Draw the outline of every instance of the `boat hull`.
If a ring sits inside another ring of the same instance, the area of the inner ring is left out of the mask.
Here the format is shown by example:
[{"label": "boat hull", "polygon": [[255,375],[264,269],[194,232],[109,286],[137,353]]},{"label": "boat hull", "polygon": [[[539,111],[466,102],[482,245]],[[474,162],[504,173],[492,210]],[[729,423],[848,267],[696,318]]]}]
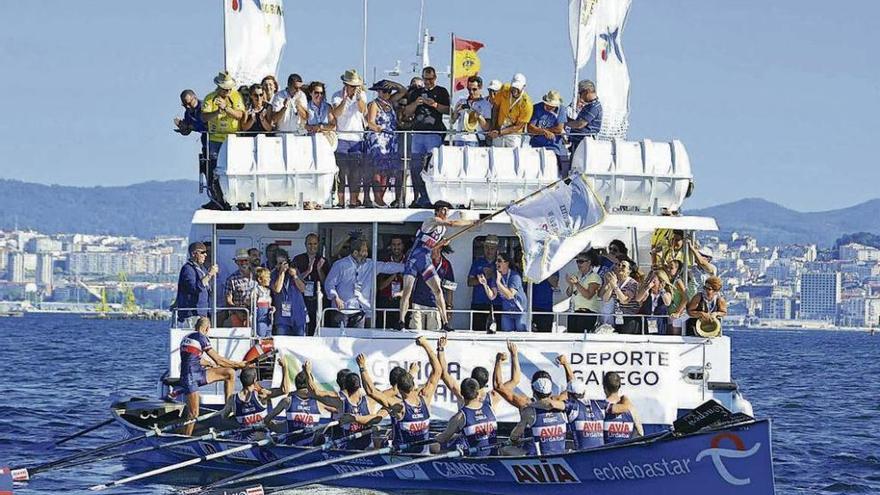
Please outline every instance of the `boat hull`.
[{"label": "boat hull", "polygon": [[[544,493],[561,488],[579,493],[621,495],[650,491],[651,495],[703,492],[715,495],[734,494],[764,495],[774,493],[770,421],[761,421],[679,437],[669,437],[558,455],[539,457],[499,457],[440,459],[415,465],[329,483],[333,485],[384,490],[426,490],[504,494]],[[414,459],[420,456],[386,455],[344,462],[261,480],[262,485],[277,486]],[[264,448],[256,448],[227,457],[198,464],[199,468],[215,471],[218,476],[240,472],[260,464],[299,452],[303,448],[288,446],[273,446]],[[136,459],[159,466],[221,451],[242,444],[231,440],[211,440],[155,451]],[[352,452],[334,450],[309,454],[294,461],[295,465],[337,458]],[[141,447],[181,439],[175,435],[144,440]],[[142,429],[120,419],[130,436],[140,434]],[[226,493],[239,493],[233,489]]]}]

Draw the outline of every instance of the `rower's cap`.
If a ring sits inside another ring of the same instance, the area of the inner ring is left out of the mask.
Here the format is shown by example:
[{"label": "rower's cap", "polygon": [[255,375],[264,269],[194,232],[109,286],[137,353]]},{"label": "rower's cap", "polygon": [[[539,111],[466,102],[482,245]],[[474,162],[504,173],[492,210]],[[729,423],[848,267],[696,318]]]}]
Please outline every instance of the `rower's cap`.
[{"label": "rower's cap", "polygon": [[552,381],[548,378],[539,378],[532,382],[532,389],[536,392],[543,394],[551,394],[553,389]]},{"label": "rower's cap", "polygon": [[580,396],[585,395],[586,391],[585,383],[581,380],[574,380],[569,382],[567,388],[567,392],[576,395]]},{"label": "rower's cap", "polygon": [[499,240],[497,236],[493,234],[491,234],[486,236],[484,240],[484,244],[495,245],[497,246],[499,244]]},{"label": "rower's cap", "polygon": [[502,88],[502,84],[500,80],[494,79],[492,80],[491,80],[488,86],[488,89],[493,91],[497,91],[501,89]]}]

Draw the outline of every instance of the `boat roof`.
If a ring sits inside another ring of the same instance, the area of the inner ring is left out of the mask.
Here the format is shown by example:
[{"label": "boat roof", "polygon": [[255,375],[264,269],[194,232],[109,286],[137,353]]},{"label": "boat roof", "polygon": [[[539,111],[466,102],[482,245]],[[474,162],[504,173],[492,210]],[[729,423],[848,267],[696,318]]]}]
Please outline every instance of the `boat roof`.
[{"label": "boat roof", "polygon": [[[427,209],[381,209],[360,208],[356,209],[332,209],[312,210],[290,209],[271,209],[247,211],[196,210],[191,224],[202,225],[235,224],[320,223],[350,223],[355,224],[420,222],[430,217],[434,213]],[[615,213],[606,215],[603,227],[634,228],[638,230],[673,229],[704,231],[717,231],[718,226],[714,218],[697,216],[668,216],[637,214]],[[463,218],[475,220],[495,212],[489,210],[456,209]],[[488,223],[509,224],[511,219],[503,213],[491,219]]]}]

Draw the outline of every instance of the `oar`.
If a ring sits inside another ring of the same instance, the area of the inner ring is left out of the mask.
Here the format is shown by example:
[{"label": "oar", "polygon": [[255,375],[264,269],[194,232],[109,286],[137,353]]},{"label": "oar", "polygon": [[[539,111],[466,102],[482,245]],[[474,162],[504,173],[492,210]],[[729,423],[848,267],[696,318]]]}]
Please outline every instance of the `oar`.
[{"label": "oar", "polygon": [[61,439],[54,442],[55,447],[61,444],[73,439],[91,432],[114,422],[114,418],[111,418],[81,430],[73,434],[67,436]]},{"label": "oar", "polygon": [[268,437],[262,440],[250,442],[236,447],[190,459],[125,478],[105,484],[101,484],[90,487],[90,490],[97,491],[125,484],[134,481],[165,473],[204,462],[228,456],[240,452],[255,448],[263,447],[277,442],[281,442],[297,433],[293,432],[279,435],[276,437],[270,434]]},{"label": "oar", "polygon": [[220,411],[218,410],[187,420],[166,426],[162,428],[154,428],[140,435],[117,441],[95,448],[82,452],[63,457],[59,459],[31,467],[16,468],[11,470],[14,481],[20,482],[29,480],[34,475],[83,458],[87,457],[145,439],[195,423],[208,419],[217,415]]},{"label": "oar", "polygon": [[391,470],[427,462],[460,457],[465,454],[459,450],[454,450],[444,453],[425,457],[421,457],[391,464],[337,474],[283,486],[277,487],[265,492],[267,494],[276,493],[287,490],[323,483],[341,480],[358,476]]},{"label": "oar", "polygon": [[120,452],[103,456],[89,458],[72,462],[58,467],[59,469],[72,467],[99,462],[112,459],[128,457],[134,455],[168,448],[172,447],[200,441],[214,440],[227,437],[232,435],[266,428],[261,424],[216,432],[212,428],[210,432],[200,436],[187,438],[124,452]]},{"label": "oar", "polygon": [[[226,478],[214,482],[204,486],[185,489],[176,491],[179,495],[192,495],[204,492],[212,489],[232,485],[230,484],[238,483],[241,479],[272,467],[280,465],[314,453],[326,451],[340,446],[345,442],[371,435],[379,431],[379,427],[374,427],[360,431],[323,444],[323,445],[307,448],[295,453],[258,466]],[[334,421],[325,425],[320,425],[323,427],[335,426],[339,421]]]},{"label": "oar", "polygon": [[230,483],[217,484],[214,488],[220,488],[234,483],[239,484],[266,478],[278,476],[326,466],[338,463],[369,457],[388,454],[401,450],[406,450],[413,447],[434,443],[434,439],[427,439],[408,444],[404,444],[397,447],[386,447],[375,450],[370,450],[339,457],[276,470],[265,473],[240,478]]}]

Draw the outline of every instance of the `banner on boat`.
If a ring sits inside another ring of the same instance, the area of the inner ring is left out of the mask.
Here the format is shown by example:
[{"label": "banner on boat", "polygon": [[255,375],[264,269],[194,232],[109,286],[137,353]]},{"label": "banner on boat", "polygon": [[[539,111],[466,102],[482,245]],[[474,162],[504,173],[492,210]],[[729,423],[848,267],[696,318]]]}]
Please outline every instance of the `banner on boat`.
[{"label": "banner on boat", "polygon": [[590,243],[589,230],[604,221],[605,213],[604,209],[587,183],[583,174],[575,174],[568,184],[562,181],[523,201],[507,208],[507,213],[523,247],[524,278],[534,282],[541,282],[560,270]]},{"label": "banner on boat", "polygon": [[[584,342],[536,340],[518,343],[519,357],[523,377],[518,387],[520,393],[531,396],[530,377],[535,371],[545,370],[551,373],[557,394],[566,386],[564,370],[555,363],[558,355],[566,355],[577,377],[586,383],[589,398],[603,398],[602,377],[605,372],[616,371],[622,379],[621,392],[633,400],[644,424],[672,424],[677,414],[677,386],[680,375],[679,352],[671,346],[651,342],[622,345],[618,342]],[[336,389],[335,379],[337,372],[345,367],[356,372],[355,358],[360,352],[366,355],[370,373],[379,388],[388,388],[388,373],[395,366],[407,368],[414,362],[420,367],[415,381],[422,384],[430,373],[427,357],[422,349],[416,346],[413,337],[372,338],[368,339],[344,337],[306,339],[278,336],[274,339],[276,349],[294,363],[296,373],[305,360],[311,360],[315,379],[327,389]],[[446,349],[447,365],[451,376],[458,382],[469,376],[474,367],[482,366],[492,374],[496,353],[508,351],[503,340],[479,340],[475,339],[449,339]],[[432,405],[432,417],[447,419],[458,410],[458,405],[441,382]],[[518,421],[519,413],[505,403],[496,412],[500,421]],[[509,361],[501,367],[505,382],[510,376]],[[277,367],[274,383],[281,383]]]},{"label": "banner on boat", "polygon": [[630,80],[622,43],[623,32],[631,0],[601,0],[598,7],[596,31],[596,79],[597,93],[602,104],[603,118],[600,136],[613,138],[625,138],[628,128]]},{"label": "banner on boat", "polygon": [[224,0],[225,61],[226,69],[239,85],[259,83],[267,75],[276,75],[286,38],[284,20],[283,0]]}]

